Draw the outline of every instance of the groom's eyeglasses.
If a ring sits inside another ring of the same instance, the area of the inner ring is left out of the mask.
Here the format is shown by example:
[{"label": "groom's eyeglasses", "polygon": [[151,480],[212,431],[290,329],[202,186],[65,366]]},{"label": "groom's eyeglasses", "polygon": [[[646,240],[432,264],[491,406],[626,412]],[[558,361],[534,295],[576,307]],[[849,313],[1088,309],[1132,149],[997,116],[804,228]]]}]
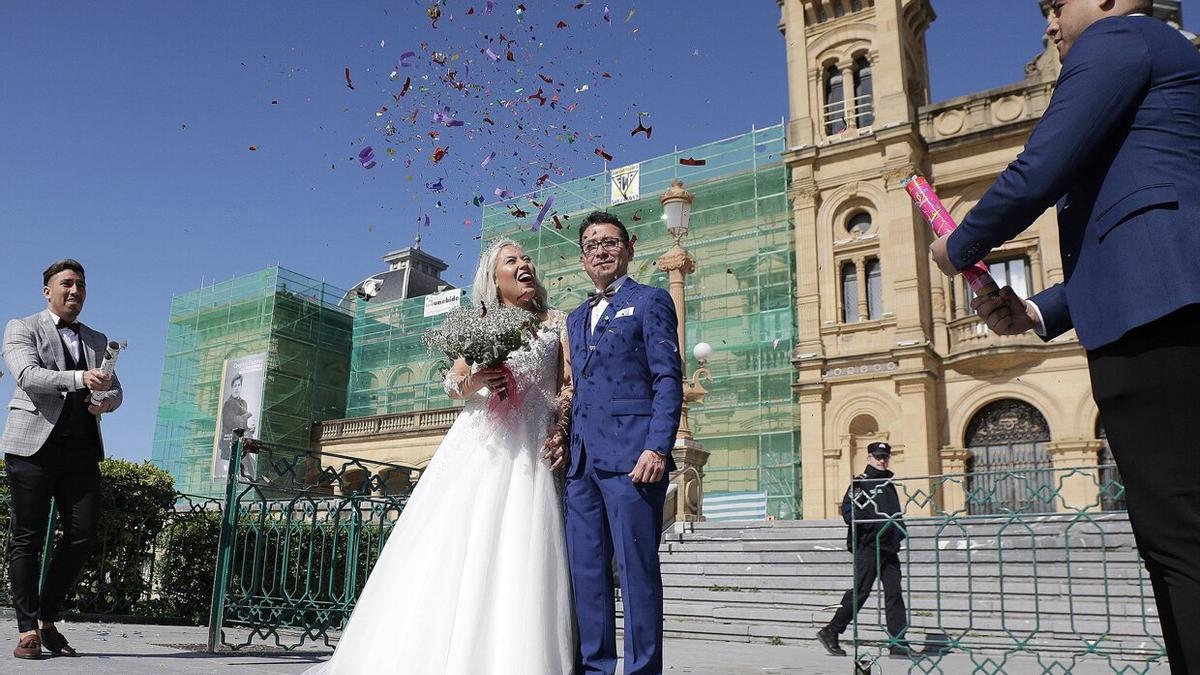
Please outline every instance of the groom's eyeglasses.
[{"label": "groom's eyeglasses", "polygon": [[594,240],[590,240],[584,243],[581,248],[582,252],[585,257],[592,257],[602,248],[611,253],[619,252],[625,243],[621,239],[610,237]]}]

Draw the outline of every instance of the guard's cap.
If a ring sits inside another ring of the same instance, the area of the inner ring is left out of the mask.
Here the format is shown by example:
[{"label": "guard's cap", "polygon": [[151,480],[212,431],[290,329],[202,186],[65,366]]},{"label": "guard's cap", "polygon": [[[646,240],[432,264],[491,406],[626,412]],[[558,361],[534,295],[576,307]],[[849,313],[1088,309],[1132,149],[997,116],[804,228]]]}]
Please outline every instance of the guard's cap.
[{"label": "guard's cap", "polygon": [[868,454],[877,458],[886,458],[890,457],[892,450],[891,446],[885,442],[872,442],[867,447]]}]

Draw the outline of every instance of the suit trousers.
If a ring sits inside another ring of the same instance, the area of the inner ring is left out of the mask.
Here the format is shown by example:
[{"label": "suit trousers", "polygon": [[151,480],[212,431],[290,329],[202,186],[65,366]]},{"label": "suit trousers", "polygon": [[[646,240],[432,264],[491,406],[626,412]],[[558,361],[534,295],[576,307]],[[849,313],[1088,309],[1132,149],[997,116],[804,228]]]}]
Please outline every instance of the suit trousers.
[{"label": "suit trousers", "polygon": [[628,474],[610,472],[595,468],[587,458],[585,449],[583,455],[584,468],[580,476],[566,480],[565,508],[568,551],[575,604],[579,644],[576,672],[614,674],[617,666],[615,607],[611,562],[615,552],[622,593],[624,616],[624,674],[629,675],[657,675],[663,672],[663,596],[658,549],[668,477],[653,484],[633,484]]},{"label": "suit trousers", "polygon": [[1200,537],[1200,391],[1200,305],[1193,305],[1133,330],[1115,342],[1088,353],[1093,392],[1111,448],[1125,486],[1128,511],[1138,549],[1152,584],[1164,640],[1173,673],[1200,673]]},{"label": "suit trousers", "polygon": [[840,605],[829,625],[830,630],[840,635],[846,630],[853,618],[866,603],[877,579],[882,581],[885,600],[885,611],[888,633],[892,638],[902,639],[907,627],[906,609],[901,584],[901,564],[897,553],[879,551],[873,546],[859,546],[855,552],[854,563],[855,586],[845,592]]},{"label": "suit trousers", "polygon": [[[12,503],[12,533],[8,560],[13,602],[20,632],[36,629],[38,619],[49,622],[58,621],[61,604],[70,588],[78,578],[96,532],[99,518],[100,452],[98,448],[87,449],[50,441],[31,457],[4,454]],[[48,525],[51,497],[56,500],[63,535],[54,551],[44,585],[39,589],[40,559]]]}]

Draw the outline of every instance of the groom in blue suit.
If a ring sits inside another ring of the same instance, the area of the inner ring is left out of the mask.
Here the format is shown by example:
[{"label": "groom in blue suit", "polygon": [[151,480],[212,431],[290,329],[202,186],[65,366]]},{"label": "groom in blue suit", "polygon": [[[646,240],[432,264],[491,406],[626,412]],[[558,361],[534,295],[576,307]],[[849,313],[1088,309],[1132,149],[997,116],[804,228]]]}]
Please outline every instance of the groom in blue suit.
[{"label": "groom in blue suit", "polygon": [[1176,30],[1149,15],[1151,0],[1057,0],[1051,3],[1047,36],[1057,46],[1063,65],[1052,101],[1021,153],[950,236],[936,240],[930,248],[941,270],[952,275],[985,257],[990,250],[1021,232],[1057,200],[1061,253],[1065,279],[1025,300],[1006,287],[997,298],[976,298],[971,306],[999,334],[1014,334],[1033,329],[1047,341],[1073,328],[1087,353],[1094,397],[1123,480],[1133,530],[1153,586],[1172,673],[1200,673],[1200,443],[1195,425],[1200,417],[1200,165],[1200,52]]},{"label": "groom in blue suit", "polygon": [[578,670],[584,673],[615,673],[617,662],[614,590],[610,564],[615,552],[621,584],[624,615],[624,672],[628,675],[662,673],[662,586],[658,554],[664,502],[670,472],[676,470],[672,454],[682,406],[682,383],[675,308],[669,295],[659,288],[638,284],[626,274],[634,250],[625,226],[612,214],[594,211],[579,227],[583,267],[597,288],[567,319],[574,397],[571,416],[570,451],[565,494],[566,529],[579,637]]}]

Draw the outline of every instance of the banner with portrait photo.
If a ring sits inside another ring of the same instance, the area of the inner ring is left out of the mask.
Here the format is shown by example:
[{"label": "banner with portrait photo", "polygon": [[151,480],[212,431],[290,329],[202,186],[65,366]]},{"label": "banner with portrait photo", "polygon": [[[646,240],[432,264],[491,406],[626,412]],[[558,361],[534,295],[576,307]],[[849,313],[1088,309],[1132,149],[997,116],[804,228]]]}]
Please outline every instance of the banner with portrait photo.
[{"label": "banner with portrait photo", "polygon": [[[226,480],[228,473],[229,461],[234,441],[234,429],[246,429],[245,438],[257,438],[261,424],[261,416],[267,359],[266,352],[227,360],[222,369],[221,389],[213,449],[212,476],[214,480]],[[256,477],[256,455],[243,456],[242,465],[242,476]]]}]

